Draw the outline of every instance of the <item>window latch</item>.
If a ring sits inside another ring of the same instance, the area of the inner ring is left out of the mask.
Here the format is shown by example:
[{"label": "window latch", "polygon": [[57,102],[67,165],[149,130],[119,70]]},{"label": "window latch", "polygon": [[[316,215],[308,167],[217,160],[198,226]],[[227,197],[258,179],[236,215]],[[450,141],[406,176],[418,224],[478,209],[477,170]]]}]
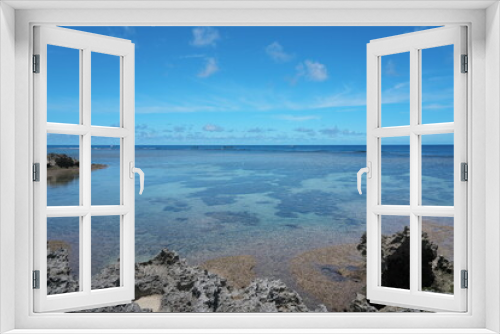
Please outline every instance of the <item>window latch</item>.
[{"label": "window latch", "polygon": [[372,175],[371,170],[371,162],[367,162],[367,167],[363,168],[360,169],[357,174],[357,187],[359,194],[362,194],[361,185],[361,180],[362,174],[367,173],[367,178],[369,178],[370,179]]},{"label": "window latch", "polygon": [[142,195],[144,188],[144,178],[145,176],[143,171],[139,168],[135,168],[134,166],[134,162],[131,161],[129,164],[129,177],[132,179],[134,179],[134,173],[138,173],[140,177],[140,189],[139,194]]}]

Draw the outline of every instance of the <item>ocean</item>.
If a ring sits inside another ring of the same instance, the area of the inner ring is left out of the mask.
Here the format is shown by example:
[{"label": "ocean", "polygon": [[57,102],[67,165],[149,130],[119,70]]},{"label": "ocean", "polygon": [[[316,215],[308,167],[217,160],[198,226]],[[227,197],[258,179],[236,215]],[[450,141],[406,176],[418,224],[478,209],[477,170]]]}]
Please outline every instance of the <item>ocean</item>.
[{"label": "ocean", "polygon": [[[282,280],[291,286],[297,287],[289,272],[289,260],[308,250],[344,243],[356,243],[366,229],[366,203],[365,184],[363,180],[363,196],[357,193],[356,172],[366,165],[366,147],[361,145],[343,146],[248,146],[244,145],[224,146],[171,146],[149,145],[136,147],[136,165],[145,172],[145,189],[143,195],[138,194],[138,179],[136,189],[136,261],[148,260],[163,248],[174,250],[190,264],[197,265],[211,259],[236,255],[250,255],[255,257],[257,263],[255,270],[257,276]],[[427,205],[453,205],[453,145],[422,145],[422,204]],[[382,150],[382,204],[409,205],[409,145],[383,145]],[[111,205],[120,203],[119,175],[120,147],[96,145],[92,147],[92,163],[107,164],[107,168],[92,171],[92,205]],[[92,217],[92,274],[97,273],[106,265],[117,260],[119,253],[119,217]],[[52,179],[47,188],[48,205],[79,205],[79,184],[77,175],[62,179]],[[48,223],[48,239],[68,242],[72,249],[78,249],[78,218],[49,218]],[[48,153],[63,153],[78,159],[78,146],[48,145]],[[70,262],[74,275],[78,273],[78,252],[71,251]],[[392,233],[399,229],[396,223],[383,232]]]}]

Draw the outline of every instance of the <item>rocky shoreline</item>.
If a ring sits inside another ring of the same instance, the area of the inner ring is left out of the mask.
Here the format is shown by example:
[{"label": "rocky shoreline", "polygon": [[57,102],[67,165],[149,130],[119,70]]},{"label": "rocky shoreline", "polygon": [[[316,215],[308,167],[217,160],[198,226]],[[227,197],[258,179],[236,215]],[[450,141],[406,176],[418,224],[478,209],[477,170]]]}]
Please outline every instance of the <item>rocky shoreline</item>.
[{"label": "rocky shoreline", "polygon": [[[135,295],[137,299],[148,296],[157,295],[162,295],[159,312],[327,312],[325,305],[319,305],[315,310],[310,310],[303,302],[298,293],[292,290],[279,280],[272,280],[257,278],[244,288],[233,287],[223,278],[204,269],[197,267],[190,266],[174,252],[164,248],[157,256],[146,262],[136,264]],[[68,262],[68,251],[62,248],[56,251],[50,251],[48,258],[48,267],[51,268],[48,277],[48,294],[78,291],[78,283],[70,274]],[[105,268],[92,279],[92,289],[98,289],[119,286],[119,266],[115,264]],[[153,312],[147,308],[141,308],[138,303],[133,302],[129,304],[87,310],[79,312]]]},{"label": "rocky shoreline", "polygon": [[[321,249],[305,253],[304,257],[291,268],[294,276],[301,267],[296,265],[308,265],[316,270],[320,269],[319,273],[304,271],[305,276],[297,277],[298,283],[305,292],[312,293],[322,303],[313,308],[307,307],[299,293],[289,288],[281,281],[253,277],[247,281],[230,281],[204,267],[190,266],[173,251],[165,249],[149,261],[135,264],[135,301],[129,304],[87,310],[79,312],[260,312],[324,312],[333,311],[356,312],[421,312],[417,310],[370,304],[366,299],[366,263],[360,261],[366,261],[366,236],[362,236],[359,244],[342,248],[335,248],[333,253],[327,249]],[[409,249],[409,228],[389,236],[384,236],[382,240],[383,271],[381,280],[385,286],[404,288],[408,278],[401,267],[407,260]],[[438,246],[430,241],[424,232],[423,237],[423,279],[426,290],[444,293],[453,293],[453,264],[437,253]],[[48,294],[56,294],[78,291],[78,283],[71,273],[68,258],[68,249],[61,247],[57,248],[52,245],[48,250]],[[119,262],[106,267],[97,275],[92,278],[92,289],[99,289],[120,286]],[[215,261],[218,273],[224,273],[222,265],[229,261]],[[356,268],[350,269],[354,255],[359,263]],[[153,308],[143,307],[139,304],[148,305],[154,301],[159,303]],[[250,267],[254,264],[247,259],[246,267]],[[227,273],[236,270],[229,265]],[[141,303],[141,299],[147,299],[149,303]],[[333,284],[327,284],[326,276]],[[332,255],[336,255],[337,259],[332,259]]]}]

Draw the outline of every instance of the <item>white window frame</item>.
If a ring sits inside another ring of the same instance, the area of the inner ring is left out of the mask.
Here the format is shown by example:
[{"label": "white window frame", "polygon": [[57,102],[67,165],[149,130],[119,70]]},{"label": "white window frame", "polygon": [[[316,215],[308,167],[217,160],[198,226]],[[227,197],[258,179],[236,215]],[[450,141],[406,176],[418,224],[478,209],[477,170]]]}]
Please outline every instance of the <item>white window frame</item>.
[{"label": "white window frame", "polygon": [[[39,181],[33,184],[34,216],[33,222],[34,238],[34,270],[39,270],[39,288],[34,290],[34,312],[70,311],[96,307],[129,303],[135,295],[135,205],[134,180],[131,176],[135,158],[134,55],[135,46],[132,41],[57,27],[35,26],[34,31],[34,54],[39,55],[39,72],[33,76],[34,90],[34,143],[33,147],[35,163],[39,163]],[[80,120],[78,124],[71,124],[47,122],[47,80],[48,76],[47,55],[47,45],[52,45],[78,50],[80,62],[79,88],[80,94]],[[48,295],[47,282],[47,220],[54,217],[75,217],[79,219],[79,291],[61,294]],[[79,205],[69,206],[47,206],[47,167],[46,163],[47,151],[47,134],[65,134],[79,137],[79,157],[80,165],[79,190]],[[91,290],[91,243],[92,219],[99,216],[118,216],[120,221],[119,233],[120,287]],[[91,76],[97,73],[92,73],[91,64],[93,51],[118,57],[120,64],[119,82],[120,98],[120,105],[119,109],[120,123],[119,127],[94,126],[91,120]],[[91,176],[91,143],[94,136],[115,138],[120,141],[120,181],[118,186],[120,191],[120,205],[92,205]]]},{"label": "white window frame", "polygon": [[[143,2],[83,1],[76,2],[24,1],[5,1],[0,4],[0,109],[0,219],[0,270],[0,331],[16,333],[40,333],[45,332],[75,333],[84,328],[86,333],[122,332],[133,333],[231,333],[235,332],[256,333],[489,333],[500,332],[500,294],[499,225],[500,177],[498,170],[500,159],[499,111],[500,103],[500,21],[497,1],[436,1],[431,2],[401,1],[396,2],[376,1],[353,1],[235,2]],[[32,149],[32,77],[29,72],[31,60],[32,28],[36,24],[79,25],[362,25],[431,25],[464,24],[469,27],[469,49],[471,74],[468,79],[469,123],[470,180],[468,194],[471,199],[468,210],[470,240],[468,244],[470,280],[468,292],[469,308],[468,313],[396,314],[201,314],[34,314],[32,301],[30,253],[32,249],[32,184],[30,180]],[[495,254],[486,267],[485,259],[486,253]],[[12,188],[16,197],[12,201]],[[19,8],[15,12],[10,6]]]},{"label": "white window frame", "polygon": [[[462,73],[461,55],[467,55],[466,27],[457,25],[432,29],[379,39],[370,41],[367,47],[367,162],[370,169],[371,178],[367,178],[367,297],[372,303],[432,310],[444,310],[462,312],[467,310],[467,290],[461,287],[461,270],[467,270],[467,229],[467,182],[461,182],[460,163],[467,163],[467,94],[467,77],[469,73]],[[454,218],[453,235],[454,294],[435,293],[421,290],[422,278],[421,256],[422,220],[423,216],[432,217],[450,217]],[[421,65],[422,50],[447,45],[453,45],[454,107],[454,122],[422,124],[422,69]],[[454,206],[430,206],[421,204],[422,190],[422,135],[454,134],[454,161],[453,165],[454,179]],[[400,289],[381,286],[381,237],[382,217],[391,215],[408,217],[410,230],[409,289]],[[409,52],[410,99],[409,125],[382,127],[382,57]],[[407,205],[385,205],[381,201],[382,192],[381,171],[382,161],[381,148],[383,138],[408,137],[410,146],[409,159],[410,184],[408,189],[410,201]]]}]

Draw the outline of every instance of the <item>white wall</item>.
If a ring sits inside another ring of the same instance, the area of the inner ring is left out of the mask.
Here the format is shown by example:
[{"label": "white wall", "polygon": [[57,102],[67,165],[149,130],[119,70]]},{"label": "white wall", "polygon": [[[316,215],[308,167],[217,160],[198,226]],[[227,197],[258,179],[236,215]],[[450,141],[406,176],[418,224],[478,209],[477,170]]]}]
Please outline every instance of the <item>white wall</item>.
[{"label": "white wall", "polygon": [[[486,152],[486,168],[485,172],[487,176],[486,191],[486,210],[487,214],[486,235],[486,242],[491,253],[486,255],[486,275],[488,284],[486,288],[486,304],[491,306],[486,309],[486,328],[500,333],[500,312],[498,300],[500,299],[500,272],[499,268],[500,256],[500,250],[498,242],[500,233],[500,175],[499,171],[500,161],[500,118],[500,65],[499,61],[500,51],[500,19],[499,4],[497,3],[487,8],[486,19],[486,113],[486,136],[488,140],[485,146]],[[492,261],[496,261],[496,265],[491,265]]]},{"label": "white wall", "polygon": [[14,148],[15,136],[15,107],[14,103],[15,89],[13,80],[15,67],[15,11],[8,5],[0,2],[0,125],[0,274],[0,333],[14,328],[14,307],[13,303],[15,282],[14,277],[14,241],[13,237],[15,222],[15,208],[14,201],[15,193],[14,172],[15,152]]}]

